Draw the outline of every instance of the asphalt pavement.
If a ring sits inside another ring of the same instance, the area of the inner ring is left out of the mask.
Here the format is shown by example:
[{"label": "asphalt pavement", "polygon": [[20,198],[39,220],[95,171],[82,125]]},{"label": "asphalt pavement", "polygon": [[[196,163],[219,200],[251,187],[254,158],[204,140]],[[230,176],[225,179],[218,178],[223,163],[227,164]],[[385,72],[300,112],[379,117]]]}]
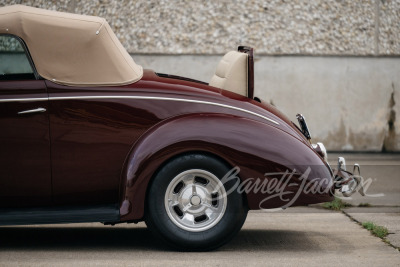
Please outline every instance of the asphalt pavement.
[{"label": "asphalt pavement", "polygon": [[[274,212],[251,211],[243,228],[231,242],[215,251],[202,253],[185,253],[172,251],[160,244],[151,234],[143,223],[136,224],[122,224],[114,226],[104,226],[98,223],[78,224],[46,225],[0,227],[0,266],[306,266],[356,266],[400,266],[399,242],[400,208],[400,192],[399,175],[400,155],[347,154],[348,163],[355,161],[368,166],[380,166],[379,168],[367,167],[362,169],[362,174],[373,177],[369,193],[374,194],[384,194],[380,197],[361,198],[357,195],[347,201],[355,205],[342,211],[333,211],[324,209],[319,206],[291,208],[284,211]],[[371,221],[379,225],[386,226],[389,230],[388,240],[389,244],[374,236],[358,223]],[[355,207],[361,203],[368,203],[369,207]]]}]

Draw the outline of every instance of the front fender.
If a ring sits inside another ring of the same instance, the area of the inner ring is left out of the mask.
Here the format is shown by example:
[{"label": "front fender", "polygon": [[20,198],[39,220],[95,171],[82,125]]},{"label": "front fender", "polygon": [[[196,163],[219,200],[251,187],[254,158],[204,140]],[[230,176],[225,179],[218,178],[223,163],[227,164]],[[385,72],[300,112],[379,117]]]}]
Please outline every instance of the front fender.
[{"label": "front fender", "polygon": [[[267,172],[275,172],[295,168],[299,173],[306,170],[305,166],[320,166],[317,168],[313,167],[309,179],[321,177],[331,177],[329,170],[324,164],[319,156],[308,146],[299,140],[274,126],[245,118],[221,114],[194,114],[176,117],[162,122],[156,125],[142,136],[136,143],[127,158],[122,176],[121,205],[120,209],[121,221],[138,220],[142,219],[144,215],[147,188],[156,171],[167,161],[177,155],[188,152],[198,151],[210,153],[219,157],[232,167],[236,166],[240,168],[239,178],[243,181],[250,178],[269,179],[263,175]],[[260,203],[265,195],[259,192],[248,192],[246,196],[249,209],[270,208],[282,205],[282,201],[278,199],[266,202],[261,207]],[[313,202],[329,201],[332,196],[328,194],[318,195],[316,201],[309,197],[305,199],[301,197],[294,205],[309,204]]]}]

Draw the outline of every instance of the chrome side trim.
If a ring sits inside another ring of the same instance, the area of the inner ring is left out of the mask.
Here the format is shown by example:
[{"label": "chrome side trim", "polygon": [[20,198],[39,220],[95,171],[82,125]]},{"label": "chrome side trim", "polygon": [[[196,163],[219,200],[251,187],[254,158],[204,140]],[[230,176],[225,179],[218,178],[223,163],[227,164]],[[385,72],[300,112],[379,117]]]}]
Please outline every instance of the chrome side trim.
[{"label": "chrome side trim", "polygon": [[5,102],[22,102],[39,101],[45,101],[50,100],[47,97],[45,98],[24,98],[8,99],[0,99],[0,103]]},{"label": "chrome side trim", "polygon": [[[229,105],[212,102],[199,100],[179,98],[160,97],[142,96],[76,96],[76,97],[73,96],[69,97],[49,97],[49,100],[53,101],[62,100],[69,100],[102,99],[128,99],[151,100],[156,100],[175,101],[193,103],[210,105],[217,106],[230,109],[239,111],[253,115],[259,117],[275,124],[278,125],[280,124],[278,122],[265,116],[259,114],[255,112]],[[43,101],[48,99],[46,98],[24,98],[20,99],[0,99],[0,102],[6,102],[27,101]]]}]

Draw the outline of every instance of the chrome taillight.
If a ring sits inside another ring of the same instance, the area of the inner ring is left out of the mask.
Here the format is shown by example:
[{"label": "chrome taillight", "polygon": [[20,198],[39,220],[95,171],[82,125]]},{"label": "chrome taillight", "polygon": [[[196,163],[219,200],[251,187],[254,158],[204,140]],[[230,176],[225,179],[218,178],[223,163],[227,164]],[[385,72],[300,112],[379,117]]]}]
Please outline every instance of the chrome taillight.
[{"label": "chrome taillight", "polygon": [[311,145],[314,150],[327,162],[328,158],[327,153],[327,151],[324,145],[322,144],[324,143],[318,142],[317,144],[313,144]]}]

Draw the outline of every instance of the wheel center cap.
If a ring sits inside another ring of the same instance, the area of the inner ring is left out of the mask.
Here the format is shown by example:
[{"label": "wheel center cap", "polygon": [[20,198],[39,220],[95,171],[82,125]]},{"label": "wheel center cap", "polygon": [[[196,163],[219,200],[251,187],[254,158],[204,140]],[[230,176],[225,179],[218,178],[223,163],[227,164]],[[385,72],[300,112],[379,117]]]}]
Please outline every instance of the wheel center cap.
[{"label": "wheel center cap", "polygon": [[199,196],[195,195],[192,196],[190,201],[192,205],[196,206],[200,204],[201,202],[201,198]]}]

